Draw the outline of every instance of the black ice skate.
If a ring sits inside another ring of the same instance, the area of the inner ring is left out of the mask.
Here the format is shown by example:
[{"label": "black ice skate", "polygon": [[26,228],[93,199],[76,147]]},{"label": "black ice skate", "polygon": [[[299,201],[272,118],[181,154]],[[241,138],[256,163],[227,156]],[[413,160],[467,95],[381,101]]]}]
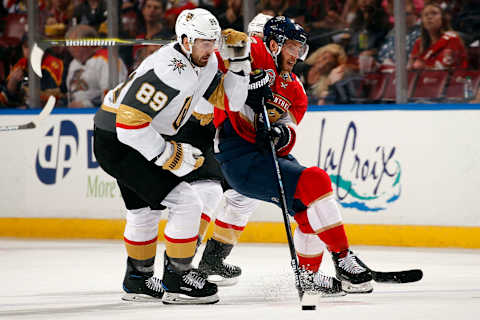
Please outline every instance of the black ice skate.
[{"label": "black ice skate", "polygon": [[[153,276],[153,271],[147,272],[137,271],[131,258],[127,258],[127,269],[123,284],[123,288],[126,293],[122,297],[122,299],[128,301],[155,302],[160,302],[164,293],[160,279]],[[153,270],[153,264],[151,268]]]},{"label": "black ice skate", "polygon": [[346,292],[342,290],[342,284],[339,280],[334,277],[329,276],[320,271],[315,272],[301,268],[300,272],[300,276],[302,288],[306,294],[314,295],[318,295],[321,297],[332,297],[343,296],[347,294]]},{"label": "black ice skate", "polygon": [[217,285],[211,283],[204,278],[198,270],[194,269],[190,269],[182,272],[176,271],[166,255],[165,258],[164,272],[162,282],[165,293],[162,300],[166,304],[212,304],[218,302],[219,300],[217,293]]},{"label": "black ice skate", "polygon": [[373,291],[372,280],[372,274],[370,269],[350,250],[346,250],[339,253],[332,252],[332,256],[335,266],[337,278],[342,281],[342,289],[348,293],[369,293]]},{"label": "black ice skate", "polygon": [[230,253],[233,247],[233,244],[226,244],[210,238],[207,243],[201,260],[198,269],[203,273],[207,275],[208,281],[212,282],[220,286],[230,286],[237,283],[241,274],[241,268],[237,266],[225,263],[224,260]]}]

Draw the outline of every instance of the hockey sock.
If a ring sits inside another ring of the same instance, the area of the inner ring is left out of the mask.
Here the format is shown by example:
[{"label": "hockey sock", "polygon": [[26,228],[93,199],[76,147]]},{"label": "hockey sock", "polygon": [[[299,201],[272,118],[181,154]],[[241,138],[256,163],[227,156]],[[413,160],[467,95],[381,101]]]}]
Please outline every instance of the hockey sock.
[{"label": "hockey sock", "polygon": [[318,256],[311,256],[313,257],[307,256],[303,256],[297,252],[297,255],[299,263],[299,267],[313,272],[317,272],[319,270],[323,257],[323,253],[322,253]]},{"label": "hockey sock", "polygon": [[243,226],[238,226],[224,222],[216,218],[214,229],[213,239],[223,243],[235,245],[238,241],[239,238],[245,227]]},{"label": "hockey sock", "polygon": [[348,252],[349,246],[343,223],[339,225],[319,233],[318,236],[327,246],[328,250],[331,252]]},{"label": "hockey sock", "polygon": [[199,232],[199,238],[197,242],[197,249],[200,245],[203,239],[205,239],[205,238],[209,223],[210,223],[211,219],[207,214],[203,213],[202,212],[201,218]]}]

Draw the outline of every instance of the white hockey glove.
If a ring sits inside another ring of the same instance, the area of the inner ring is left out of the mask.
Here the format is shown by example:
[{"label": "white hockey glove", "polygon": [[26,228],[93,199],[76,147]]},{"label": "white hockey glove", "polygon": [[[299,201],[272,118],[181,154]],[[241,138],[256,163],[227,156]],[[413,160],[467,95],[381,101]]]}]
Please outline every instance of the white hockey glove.
[{"label": "white hockey glove", "polygon": [[229,63],[229,70],[238,73],[243,71],[244,75],[248,75],[251,71],[250,56],[250,41],[246,33],[240,32],[233,29],[226,29],[222,31],[222,40],[220,48],[220,53],[223,59],[228,59]]},{"label": "white hockey glove", "polygon": [[187,143],[179,143],[172,141],[166,141],[164,152],[159,155],[155,160],[155,164],[166,170],[169,170],[178,177],[182,177],[197,169],[203,165],[204,159],[200,150]]}]

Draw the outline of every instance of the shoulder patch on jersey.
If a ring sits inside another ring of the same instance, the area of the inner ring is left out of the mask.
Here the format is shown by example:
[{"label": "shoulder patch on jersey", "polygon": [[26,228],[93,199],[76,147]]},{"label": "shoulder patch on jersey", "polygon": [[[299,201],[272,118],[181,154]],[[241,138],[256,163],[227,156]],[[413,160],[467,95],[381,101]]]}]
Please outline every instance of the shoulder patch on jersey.
[{"label": "shoulder patch on jersey", "polygon": [[179,76],[183,70],[184,71],[186,64],[181,60],[174,57],[170,60],[170,64],[167,65],[170,66],[173,68],[173,71],[178,71]]},{"label": "shoulder patch on jersey", "polygon": [[134,81],[122,101],[121,104],[137,109],[151,116],[152,118],[166,106],[180,93],[180,91],[164,83],[155,73],[152,69],[136,79]]},{"label": "shoulder patch on jersey", "polygon": [[269,76],[269,85],[270,87],[273,86],[274,82],[275,82],[276,74],[274,70],[270,69],[266,69],[265,71]]}]

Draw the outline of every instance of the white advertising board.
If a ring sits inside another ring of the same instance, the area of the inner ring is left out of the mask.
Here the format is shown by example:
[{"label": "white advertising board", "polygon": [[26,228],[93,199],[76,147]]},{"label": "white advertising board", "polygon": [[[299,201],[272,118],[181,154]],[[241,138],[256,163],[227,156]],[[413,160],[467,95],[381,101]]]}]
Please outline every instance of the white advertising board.
[{"label": "white advertising board", "polygon": [[[480,135],[480,110],[378,111],[351,111],[307,112],[297,131],[297,142],[293,152],[302,165],[309,166],[318,165],[327,171],[332,180],[335,193],[340,203],[345,222],[357,224],[388,224],[454,226],[480,226],[480,213],[477,205],[477,193],[480,188],[480,144],[477,140]],[[93,113],[80,114],[53,114],[36,129],[0,133],[0,166],[2,170],[0,185],[0,217],[119,218],[123,217],[123,205],[116,182],[98,167],[93,152],[92,139]],[[253,216],[251,221],[281,221],[280,208],[264,203]],[[30,115],[0,115],[0,124],[13,124],[27,122]]]}]

